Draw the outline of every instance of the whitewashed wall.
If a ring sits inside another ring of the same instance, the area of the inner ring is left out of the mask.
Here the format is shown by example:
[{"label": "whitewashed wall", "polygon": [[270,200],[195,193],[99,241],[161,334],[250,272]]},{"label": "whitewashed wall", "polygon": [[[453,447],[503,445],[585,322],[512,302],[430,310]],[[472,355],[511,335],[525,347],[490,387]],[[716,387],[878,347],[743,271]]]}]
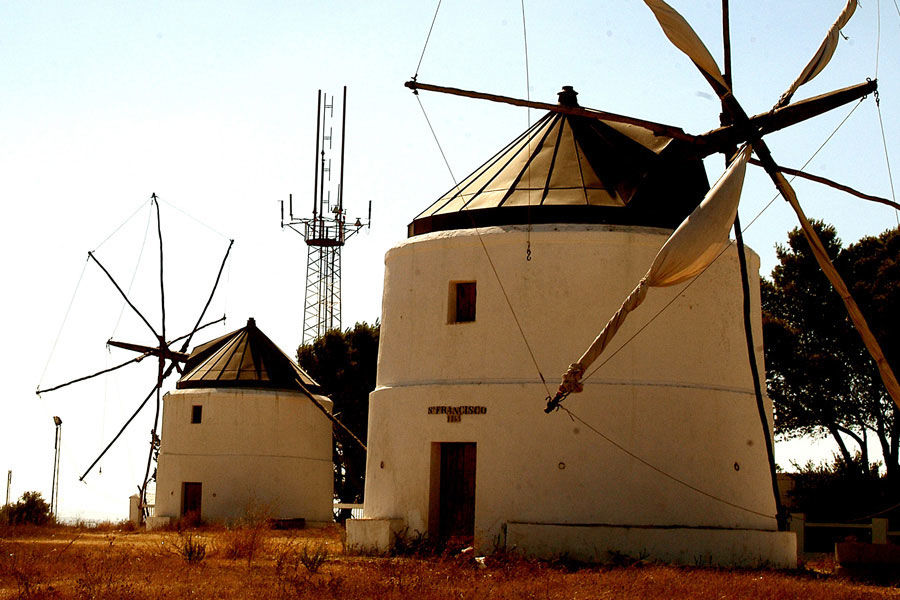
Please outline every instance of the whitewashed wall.
[{"label": "whitewashed wall", "polygon": [[[731,507],[690,490],[633,459],[561,411],[547,416],[543,411],[547,394],[481,246],[485,244],[552,394],[567,365],[578,358],[644,273],[669,232],[657,229],[578,225],[543,225],[531,232],[533,260],[525,261],[525,233],[522,227],[489,228],[474,230],[438,232],[406,240],[387,252],[377,386],[370,399],[365,515],[369,518],[402,518],[411,531],[428,531],[431,443],[456,441],[477,443],[476,544],[486,550],[502,537],[504,523],[515,522],[712,527],[775,530],[776,520]],[[585,383],[585,392],[571,395],[565,403],[575,414],[654,466],[710,494],[769,516],[775,513],[763,435],[753,391],[743,327],[737,253],[733,247],[692,285],[650,290],[643,305],[631,315],[598,365],[677,295],[679,299]],[[449,282],[477,280],[476,322],[448,324]],[[748,251],[757,364],[764,375],[759,307],[758,257]],[[486,415],[463,415],[459,423],[448,423],[445,416],[426,414],[429,405],[484,405]]]},{"label": "whitewashed wall", "polygon": [[[162,436],[156,499],[156,515],[174,517],[181,515],[182,482],[202,482],[202,517],[207,520],[227,521],[244,517],[250,505],[267,510],[272,518],[302,518],[314,522],[332,520],[333,484],[331,423],[305,395],[296,392],[220,388],[176,390],[165,395],[164,402]],[[202,405],[202,423],[191,424],[192,405]],[[332,402],[326,398],[317,397],[330,411]]]}]

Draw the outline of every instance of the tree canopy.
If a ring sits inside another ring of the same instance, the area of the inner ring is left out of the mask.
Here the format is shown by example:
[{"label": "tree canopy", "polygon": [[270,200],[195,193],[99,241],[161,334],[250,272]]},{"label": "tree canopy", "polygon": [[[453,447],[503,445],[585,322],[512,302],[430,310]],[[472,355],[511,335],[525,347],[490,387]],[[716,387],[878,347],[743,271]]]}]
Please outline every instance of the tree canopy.
[{"label": "tree canopy", "polygon": [[[374,325],[359,322],[351,329],[329,331],[313,343],[300,346],[297,352],[298,364],[322,386],[333,402],[333,415],[365,443],[367,435],[368,395],[374,389],[376,372],[380,326],[377,320]],[[366,452],[339,427],[335,427],[333,440],[334,486],[335,496],[343,503],[359,503],[363,500],[366,457]]]},{"label": "tree canopy", "polygon": [[[822,437],[831,436],[837,444],[843,461],[861,475],[869,471],[868,440],[873,435],[881,449],[883,461],[893,486],[900,484],[898,449],[900,445],[900,425],[896,409],[881,381],[876,366],[846,315],[840,299],[818,267],[808,245],[799,229],[789,232],[787,245],[776,247],[779,262],[768,279],[762,282],[763,323],[766,353],[767,391],[776,406],[776,433],[783,439],[805,435]],[[900,343],[896,336],[896,316],[900,307],[900,228],[887,231],[878,236],[864,238],[844,249],[833,226],[815,221],[815,227],[836,267],[848,285],[895,372],[900,368]]]}]

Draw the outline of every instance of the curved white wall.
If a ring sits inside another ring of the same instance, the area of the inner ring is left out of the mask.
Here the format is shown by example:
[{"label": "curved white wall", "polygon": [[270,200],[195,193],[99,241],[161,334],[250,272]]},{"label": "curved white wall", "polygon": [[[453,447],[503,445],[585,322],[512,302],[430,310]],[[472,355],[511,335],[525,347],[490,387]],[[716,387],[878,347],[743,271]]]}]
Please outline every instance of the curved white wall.
[{"label": "curved white wall", "polygon": [[[232,520],[244,517],[251,502],[268,511],[273,518],[304,518],[308,521],[333,521],[332,424],[305,395],[295,392],[231,388],[175,390],[164,397],[163,423],[157,482],[156,516],[178,517],[181,512],[182,482],[200,482],[202,486],[202,518],[209,520]],[[203,406],[201,424],[191,424],[191,410],[194,405]],[[332,403],[327,398],[317,397],[330,411]]]},{"label": "curved white wall", "polygon": [[[628,450],[673,477],[748,511],[711,499],[649,468],[562,412],[544,414],[546,391],[534,366],[537,361],[552,394],[567,365],[577,359],[642,276],[670,232],[659,229],[588,225],[536,225],[531,235],[532,261],[525,261],[525,231],[517,226],[474,230],[438,232],[406,240],[387,252],[377,386],[370,398],[365,514],[370,518],[400,518],[412,530],[428,531],[432,442],[476,442],[477,448],[475,543],[488,550],[509,522],[702,527],[775,530],[774,503],[763,436],[753,392],[742,319],[742,300],[736,250],[732,248],[692,284],[650,289],[644,304],[632,313],[600,361],[610,361],[586,381],[584,393],[571,395],[564,403],[579,417]],[[477,319],[470,323],[447,323],[451,281],[477,281]],[[470,405],[486,407],[486,414],[462,416],[460,423],[448,423],[444,415],[427,414],[428,405]],[[751,285],[757,363],[763,375],[758,283]],[[534,354],[532,361],[481,245],[489,253]],[[613,352],[676,296],[678,300],[611,359]],[[748,251],[749,270],[756,280],[758,257]]]}]

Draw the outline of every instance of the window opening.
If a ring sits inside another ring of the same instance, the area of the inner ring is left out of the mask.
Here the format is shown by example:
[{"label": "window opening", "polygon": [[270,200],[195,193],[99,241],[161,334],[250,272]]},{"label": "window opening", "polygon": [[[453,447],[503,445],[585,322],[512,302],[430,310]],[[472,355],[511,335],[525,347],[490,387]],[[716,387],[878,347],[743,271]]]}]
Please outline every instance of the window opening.
[{"label": "window opening", "polygon": [[476,282],[472,281],[468,282],[451,282],[450,304],[451,306],[449,322],[453,323],[474,322],[476,317]]}]

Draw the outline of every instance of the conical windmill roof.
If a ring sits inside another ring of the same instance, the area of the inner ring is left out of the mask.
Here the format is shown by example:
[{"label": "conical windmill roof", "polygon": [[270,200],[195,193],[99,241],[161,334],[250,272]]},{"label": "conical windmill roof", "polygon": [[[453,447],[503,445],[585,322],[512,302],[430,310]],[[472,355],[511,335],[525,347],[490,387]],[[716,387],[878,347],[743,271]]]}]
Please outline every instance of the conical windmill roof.
[{"label": "conical windmill roof", "polygon": [[[552,112],[548,113],[416,217],[408,228],[410,236],[436,231],[481,226],[535,223],[600,223],[675,228],[699,204],[709,187],[702,161],[682,142],[638,126]],[[560,104],[577,106],[576,92],[568,85],[559,94]]]},{"label": "conical windmill roof", "polygon": [[321,393],[321,387],[257,327],[254,318],[249,318],[246,326],[195,348],[186,362],[183,375],[176,384],[177,389],[226,387],[276,389],[302,391],[310,394]]}]

